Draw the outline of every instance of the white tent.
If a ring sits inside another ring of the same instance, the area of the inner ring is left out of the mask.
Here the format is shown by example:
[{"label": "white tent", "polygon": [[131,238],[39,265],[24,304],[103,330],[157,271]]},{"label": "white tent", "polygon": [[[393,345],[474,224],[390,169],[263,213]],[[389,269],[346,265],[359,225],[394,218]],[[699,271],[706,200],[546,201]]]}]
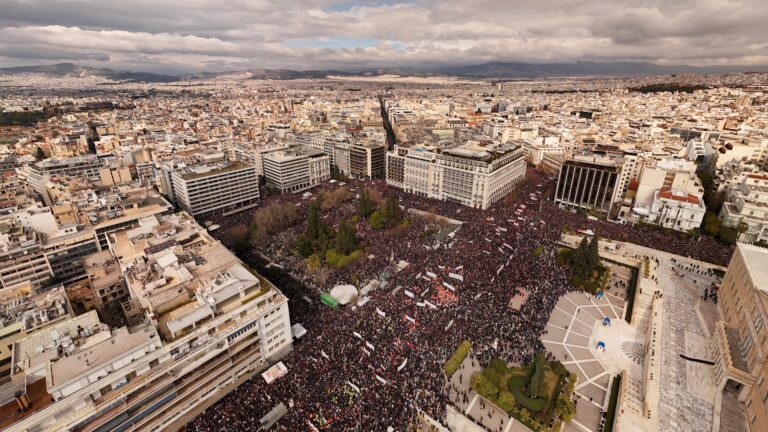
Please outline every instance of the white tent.
[{"label": "white tent", "polygon": [[358,292],[356,288],[352,285],[339,285],[330,290],[330,294],[339,304],[344,305],[348,304],[351,301],[358,296]]}]

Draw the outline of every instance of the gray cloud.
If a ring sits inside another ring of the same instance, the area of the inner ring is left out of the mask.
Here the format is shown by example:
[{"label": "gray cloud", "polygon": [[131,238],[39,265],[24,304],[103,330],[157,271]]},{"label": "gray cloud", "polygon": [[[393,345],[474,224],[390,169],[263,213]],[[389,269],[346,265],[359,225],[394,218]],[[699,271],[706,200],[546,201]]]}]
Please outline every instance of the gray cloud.
[{"label": "gray cloud", "polygon": [[0,66],[75,60],[96,66],[167,72],[238,69],[256,67],[351,69],[477,63],[487,61],[645,60],[669,64],[768,64],[768,4],[763,0],[626,0],[602,1],[552,0],[541,2],[514,2],[507,0],[330,1],[326,0],[279,1],[275,0],[119,0],[0,0]]}]

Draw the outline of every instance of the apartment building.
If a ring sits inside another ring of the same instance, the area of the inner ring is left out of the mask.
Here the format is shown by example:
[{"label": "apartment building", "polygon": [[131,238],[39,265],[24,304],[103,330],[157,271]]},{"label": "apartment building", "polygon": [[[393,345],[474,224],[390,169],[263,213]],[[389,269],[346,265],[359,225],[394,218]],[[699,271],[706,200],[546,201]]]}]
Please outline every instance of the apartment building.
[{"label": "apartment building", "polygon": [[43,240],[40,234],[35,230],[7,221],[0,221],[0,288],[8,288],[29,281],[36,286],[44,284],[53,277],[53,272],[49,264],[42,244]]},{"label": "apartment building", "polygon": [[224,161],[213,164],[203,164],[195,165],[185,169],[173,171],[172,178],[174,194],[177,204],[186,211],[196,217],[204,217],[212,214],[239,211],[255,206],[259,201],[258,177],[255,167],[241,162],[230,162]]},{"label": "apartment building", "polygon": [[16,391],[21,383],[11,383],[11,373],[14,363],[13,343],[31,334],[45,329],[49,326],[70,318],[73,314],[66,294],[61,286],[40,292],[36,291],[30,282],[26,282],[18,285],[0,290],[0,407],[15,398]]},{"label": "apartment building", "polygon": [[6,417],[0,418],[0,427],[7,431],[89,430],[94,431],[151,431],[174,430],[209,404],[224,396],[229,390],[280,360],[292,349],[292,337],[286,297],[268,281],[245,267],[237,258],[184,212],[143,221],[139,227],[114,233],[114,246],[128,289],[143,313],[145,319],[136,326],[111,329],[100,322],[94,311],[57,323],[55,330],[17,341],[14,346],[15,366],[14,382],[24,382],[17,397],[7,400],[0,410]]},{"label": "apartment building", "polygon": [[387,153],[386,179],[388,185],[399,188],[407,192],[459,203],[470,207],[486,209],[513,190],[525,177],[525,162],[522,149],[519,145],[499,145],[481,146],[471,141],[462,146],[450,148],[418,147],[407,148],[398,146],[391,152]]},{"label": "apartment building", "polygon": [[384,178],[385,172],[385,159],[387,150],[385,144],[374,144],[355,144],[350,147],[349,152],[349,173],[352,177],[365,179]]},{"label": "apartment building", "polygon": [[718,432],[720,425],[720,413],[724,398],[737,399],[746,411],[750,431],[755,432],[768,430],[768,344],[768,249],[742,243],[738,243],[722,282],[719,298],[720,320],[716,322],[710,343],[715,362],[714,370],[715,380],[718,390],[715,396],[715,411],[713,431]]},{"label": "apartment building", "polygon": [[733,184],[725,188],[727,201],[723,203],[719,216],[725,226],[744,229],[739,238],[743,242],[768,242],[768,175],[761,173],[751,173],[743,176],[740,183]]},{"label": "apartment building", "polygon": [[30,166],[24,167],[21,171],[23,176],[31,187],[42,197],[46,205],[50,205],[51,201],[46,186],[49,180],[54,177],[84,177],[92,181],[99,181],[101,178],[100,171],[103,166],[103,161],[94,155],[86,155],[63,159],[47,159]]}]

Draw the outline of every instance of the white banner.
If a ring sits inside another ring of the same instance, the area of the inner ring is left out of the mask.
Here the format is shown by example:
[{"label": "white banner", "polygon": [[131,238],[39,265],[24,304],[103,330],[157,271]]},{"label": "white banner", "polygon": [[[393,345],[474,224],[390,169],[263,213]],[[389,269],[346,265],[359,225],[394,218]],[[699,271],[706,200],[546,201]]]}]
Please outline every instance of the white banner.
[{"label": "white banner", "polygon": [[449,330],[452,326],[454,322],[454,320],[451,320],[445,328],[445,331]]},{"label": "white banner", "polygon": [[428,306],[433,309],[437,309],[437,306],[428,301],[424,300],[426,301],[424,303]]},{"label": "white banner", "polygon": [[411,298],[415,297],[414,296],[414,295],[411,291],[407,290],[404,290],[405,295]]},{"label": "white banner", "polygon": [[321,354],[324,358],[329,359],[331,358],[323,351],[321,351]]},{"label": "white banner", "polygon": [[361,335],[362,334],[360,334],[357,332],[353,332],[353,335],[358,338],[362,340],[363,339]]},{"label": "white banner", "polygon": [[361,392],[360,388],[355,385],[349,381],[347,381],[347,384],[352,388],[358,392]]},{"label": "white banner", "polygon": [[417,322],[416,321],[415,319],[407,315],[405,315],[405,318],[409,321],[413,323]]},{"label": "white banner", "polygon": [[376,351],[375,350],[373,345],[366,341],[365,343],[367,347],[371,349],[372,351]]},{"label": "white banner", "polygon": [[455,288],[451,285],[446,282],[443,282],[443,285],[447,288],[452,291],[455,291]]},{"label": "white banner", "polygon": [[463,276],[456,273],[449,273],[449,277],[463,282],[464,280]]},{"label": "white banner", "polygon": [[386,317],[386,313],[382,311],[377,307],[376,310],[377,314],[378,314],[383,317]]},{"label": "white banner", "polygon": [[388,381],[387,381],[381,377],[377,375],[375,375],[376,379],[380,382],[384,384],[388,384]]},{"label": "white banner", "polygon": [[400,371],[406,366],[407,362],[407,357],[397,369],[399,373],[399,371]]}]

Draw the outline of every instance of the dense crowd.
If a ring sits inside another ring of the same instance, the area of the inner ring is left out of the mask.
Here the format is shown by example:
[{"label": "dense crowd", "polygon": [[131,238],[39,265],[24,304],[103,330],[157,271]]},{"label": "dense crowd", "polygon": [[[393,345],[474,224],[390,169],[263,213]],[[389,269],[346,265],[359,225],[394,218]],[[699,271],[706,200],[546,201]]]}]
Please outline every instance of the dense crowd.
[{"label": "dense crowd", "polygon": [[[256,430],[260,418],[281,401],[290,408],[273,430],[292,431],[317,429],[383,431],[390,427],[402,432],[413,419],[417,408],[444,424],[448,390],[441,367],[463,338],[473,342],[473,355],[482,365],[496,356],[517,364],[527,363],[543,347],[539,338],[559,297],[573,288],[569,282],[569,272],[555,263],[561,230],[593,230],[603,237],[630,242],[720,264],[726,264],[732,250],[709,239],[686,240],[670,237],[649,229],[593,220],[560,210],[546,197],[553,183],[531,172],[514,203],[499,203],[485,211],[400,193],[401,204],[407,209],[420,209],[464,222],[459,229],[442,237],[422,235],[434,222],[413,215],[407,233],[373,232],[363,220],[356,228],[365,248],[366,259],[334,274],[325,287],[307,287],[300,283],[276,281],[290,298],[292,322],[302,322],[309,334],[294,343],[294,351],[284,359],[288,374],[269,385],[259,376],[245,383],[204,412],[187,426],[188,431]],[[383,286],[372,292],[364,306],[329,309],[317,301],[317,288],[328,290],[336,283],[349,283],[353,275],[360,285],[371,279],[385,279]],[[323,218],[330,223],[354,213],[353,203],[326,211]],[[509,308],[509,301],[525,289],[530,297],[519,311]],[[257,252],[269,255],[269,244],[245,257],[246,261],[258,261]],[[382,182],[367,183],[382,193],[390,193]],[[237,215],[223,225],[232,227],[248,215]],[[293,196],[273,200],[302,200]],[[299,278],[305,269],[294,268]]]}]

